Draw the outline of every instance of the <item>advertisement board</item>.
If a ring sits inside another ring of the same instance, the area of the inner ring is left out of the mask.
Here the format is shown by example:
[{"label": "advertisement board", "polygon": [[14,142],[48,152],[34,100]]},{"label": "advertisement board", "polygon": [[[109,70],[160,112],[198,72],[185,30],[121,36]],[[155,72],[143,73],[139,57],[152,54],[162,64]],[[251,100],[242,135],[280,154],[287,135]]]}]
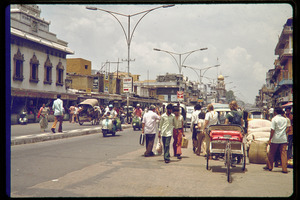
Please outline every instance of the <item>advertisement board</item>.
[{"label": "advertisement board", "polygon": [[123,91],[124,93],[129,92],[129,93],[132,92],[132,77],[124,77],[123,80]]}]

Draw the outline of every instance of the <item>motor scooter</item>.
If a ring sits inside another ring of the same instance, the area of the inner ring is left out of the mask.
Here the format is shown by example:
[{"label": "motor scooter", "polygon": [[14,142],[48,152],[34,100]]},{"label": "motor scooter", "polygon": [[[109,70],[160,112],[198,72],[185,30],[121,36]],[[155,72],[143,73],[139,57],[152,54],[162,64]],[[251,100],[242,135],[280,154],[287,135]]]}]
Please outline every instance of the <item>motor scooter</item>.
[{"label": "motor scooter", "polygon": [[22,125],[26,125],[28,121],[27,114],[27,113],[28,112],[24,111],[20,114],[19,123]]},{"label": "motor scooter", "polygon": [[138,116],[134,116],[132,120],[132,126],[135,132],[136,129],[141,130],[142,126],[142,124],[141,120]]},{"label": "motor scooter", "polygon": [[109,134],[112,134],[114,136],[116,133],[116,127],[114,127],[113,120],[114,119],[112,119],[108,116],[106,116],[102,121],[102,129],[103,137],[106,137],[108,133]]}]

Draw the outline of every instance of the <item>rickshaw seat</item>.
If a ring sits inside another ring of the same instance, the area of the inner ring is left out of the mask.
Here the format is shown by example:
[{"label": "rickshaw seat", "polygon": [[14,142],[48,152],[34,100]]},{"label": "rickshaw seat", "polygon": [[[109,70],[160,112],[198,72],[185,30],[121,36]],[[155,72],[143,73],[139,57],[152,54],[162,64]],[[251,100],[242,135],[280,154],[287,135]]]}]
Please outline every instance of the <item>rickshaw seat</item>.
[{"label": "rickshaw seat", "polygon": [[242,142],[243,136],[241,132],[239,131],[223,130],[211,130],[210,133],[210,137],[211,141],[214,140],[226,140],[228,139],[223,136],[225,135],[231,135],[230,141],[237,141]]}]

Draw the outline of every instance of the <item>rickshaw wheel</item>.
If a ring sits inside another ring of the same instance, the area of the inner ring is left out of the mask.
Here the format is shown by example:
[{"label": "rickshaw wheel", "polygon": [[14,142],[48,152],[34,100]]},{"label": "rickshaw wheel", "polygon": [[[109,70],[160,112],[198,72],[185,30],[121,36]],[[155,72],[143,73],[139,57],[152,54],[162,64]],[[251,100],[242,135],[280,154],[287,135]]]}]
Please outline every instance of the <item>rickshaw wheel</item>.
[{"label": "rickshaw wheel", "polygon": [[242,161],[243,167],[242,165],[242,170],[245,171],[246,167],[246,152],[244,146],[243,147],[243,154]]},{"label": "rickshaw wheel", "polygon": [[84,122],[80,121],[80,116],[78,116],[78,121],[79,125],[82,125],[83,123]]},{"label": "rickshaw wheel", "polygon": [[227,181],[230,182],[231,182],[230,177],[230,171],[231,161],[230,154],[230,150],[227,150],[226,154],[226,158],[227,172]]},{"label": "rickshaw wheel", "polygon": [[207,153],[206,160],[207,160],[206,167],[207,170],[211,170],[211,168],[209,166],[209,159],[210,155],[211,154]]}]

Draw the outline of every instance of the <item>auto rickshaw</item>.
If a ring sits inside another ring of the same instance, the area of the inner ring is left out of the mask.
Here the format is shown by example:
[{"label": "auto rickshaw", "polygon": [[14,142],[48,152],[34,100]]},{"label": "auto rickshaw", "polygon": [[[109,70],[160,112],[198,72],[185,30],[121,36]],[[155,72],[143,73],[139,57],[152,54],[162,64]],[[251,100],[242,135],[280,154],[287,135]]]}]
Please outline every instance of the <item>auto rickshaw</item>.
[{"label": "auto rickshaw", "polygon": [[84,122],[91,122],[93,126],[94,125],[98,125],[100,122],[101,117],[101,113],[97,99],[87,99],[85,100],[79,104],[80,109],[77,111],[79,112],[78,117],[78,121],[81,126]]}]

